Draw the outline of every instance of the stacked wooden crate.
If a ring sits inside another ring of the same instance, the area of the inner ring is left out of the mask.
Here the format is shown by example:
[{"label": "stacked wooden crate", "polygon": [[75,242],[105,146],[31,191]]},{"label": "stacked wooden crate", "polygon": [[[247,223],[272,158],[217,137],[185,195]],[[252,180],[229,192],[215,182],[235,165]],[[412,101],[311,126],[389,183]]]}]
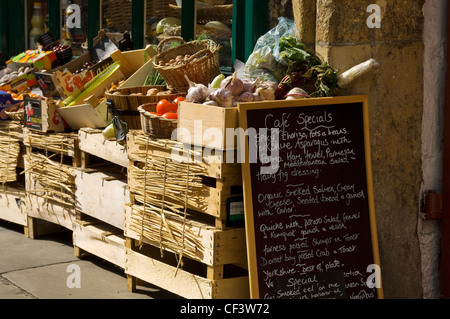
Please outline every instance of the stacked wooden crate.
[{"label": "stacked wooden crate", "polygon": [[62,133],[42,132],[26,128],[24,128],[24,144],[26,148],[26,155],[24,155],[24,167],[26,191],[26,200],[27,214],[29,219],[30,233],[31,238],[35,237],[36,225],[42,220],[69,230],[73,230],[73,225],[76,215],[75,209],[76,205],[75,188],[75,184],[76,168],[81,165],[80,154],[78,144],[78,136],[74,133]]},{"label": "stacked wooden crate", "polygon": [[199,152],[199,147],[186,149],[183,143],[162,139],[152,139],[139,130],[130,132],[127,137],[127,151],[130,162],[128,170],[128,184],[130,188],[131,204],[126,208],[125,233],[127,242],[126,253],[126,272],[130,291],[136,289],[136,277],[186,298],[249,298],[248,278],[246,266],[245,230],[241,227],[226,227],[228,201],[233,198],[233,189],[240,189],[242,182],[239,163],[223,163],[221,154]]},{"label": "stacked wooden crate", "polygon": [[5,121],[0,121],[0,211],[0,219],[24,226],[26,231],[27,225],[27,217],[25,207],[25,184],[22,173],[23,169],[23,139],[22,124],[18,121],[7,120]]},{"label": "stacked wooden crate", "polygon": [[129,202],[129,193],[127,185],[127,170],[128,160],[125,146],[119,144],[115,141],[111,141],[104,138],[100,130],[84,128],[79,130],[78,137],[82,163],[82,167],[77,169],[75,181],[76,187],[75,195],[77,199],[76,210],[76,219],[73,225],[73,242],[75,249],[75,255],[80,257],[87,252],[125,269],[124,208]]}]

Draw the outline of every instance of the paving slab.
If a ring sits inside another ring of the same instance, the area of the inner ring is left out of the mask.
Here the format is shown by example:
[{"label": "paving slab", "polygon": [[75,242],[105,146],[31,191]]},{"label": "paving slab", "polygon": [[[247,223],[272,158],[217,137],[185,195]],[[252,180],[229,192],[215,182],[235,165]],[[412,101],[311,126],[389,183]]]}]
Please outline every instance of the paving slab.
[{"label": "paving slab", "polygon": [[76,261],[77,259],[74,254],[74,248],[70,244],[70,234],[60,234],[57,236],[47,236],[37,239],[26,238],[23,232],[23,226],[20,231],[12,226],[8,227],[0,225],[0,274],[11,271],[41,266],[63,262]]}]

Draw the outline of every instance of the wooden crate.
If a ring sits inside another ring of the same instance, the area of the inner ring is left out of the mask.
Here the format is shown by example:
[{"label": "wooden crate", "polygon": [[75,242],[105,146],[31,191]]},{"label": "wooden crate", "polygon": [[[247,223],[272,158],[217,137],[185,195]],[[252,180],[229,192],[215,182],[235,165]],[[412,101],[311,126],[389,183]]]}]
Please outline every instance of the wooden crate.
[{"label": "wooden crate", "polygon": [[233,107],[227,108],[215,106],[211,106],[194,103],[182,102],[179,107],[178,114],[178,121],[177,140],[184,143],[222,150],[233,150],[237,148],[237,139],[233,136],[235,129],[239,128],[238,115],[238,111],[237,107]]},{"label": "wooden crate", "polygon": [[5,183],[16,182],[18,178],[17,173],[17,167],[23,167],[23,142],[22,144],[23,138],[22,127],[20,123],[13,121],[0,121],[0,185]]},{"label": "wooden crate", "polygon": [[124,224],[125,212],[124,214],[125,205],[130,203],[130,196],[127,183],[127,174],[113,166],[94,169],[84,169],[80,168],[75,171],[75,182],[76,188],[75,192],[76,202],[76,211],[95,218],[105,223],[123,230]]},{"label": "wooden crate", "polygon": [[27,150],[27,154],[30,154],[39,152],[45,155],[51,159],[58,157],[61,161],[61,157],[63,157],[62,161],[66,164],[70,164],[74,167],[81,167],[81,158],[78,140],[78,135],[74,133],[45,133],[23,128],[23,142]]},{"label": "wooden crate", "polygon": [[[135,201],[142,203],[148,198],[157,199],[177,206],[181,209],[187,208],[215,217],[214,225],[219,228],[225,228],[230,212],[231,201],[237,200],[242,202],[242,188],[241,167],[239,163],[224,163],[222,152],[210,152],[203,148],[186,150],[186,157],[179,148],[184,146],[178,142],[162,139],[157,140],[151,139],[141,131],[131,131],[127,136],[127,151],[130,162],[128,173],[128,182],[133,203]],[[180,185],[173,185],[168,182],[170,181]],[[147,185],[144,193],[144,185]],[[242,209],[239,214],[243,215]]]},{"label": "wooden crate", "polygon": [[0,219],[2,219],[23,226],[27,226],[27,217],[25,205],[25,200],[26,196],[25,187],[16,183],[9,183],[3,187],[0,186]]},{"label": "wooden crate", "polygon": [[119,267],[125,269],[125,238],[122,230],[97,220],[82,220],[77,218],[73,225],[73,243],[76,257],[81,257],[87,253],[94,255]]},{"label": "wooden crate", "polygon": [[130,291],[134,291],[137,285],[136,281],[139,279],[152,284],[161,288],[188,299],[248,299],[250,295],[248,274],[246,270],[236,265],[206,266],[196,261],[185,259],[182,267],[178,267],[178,261],[175,255],[168,253],[162,259],[159,249],[150,245],[144,245],[140,248],[135,240],[128,238],[126,240],[126,251],[125,272],[127,275],[127,286]]},{"label": "wooden crate", "polygon": [[[170,212],[165,212],[163,219],[158,208],[153,213],[145,212],[154,220],[150,223],[146,217],[143,229],[142,225],[143,205],[129,205],[125,207],[125,226],[124,233],[126,237],[161,248],[163,250],[178,253],[182,252],[187,258],[201,262],[206,265],[211,266],[230,264],[246,263],[246,252],[245,229],[240,227],[223,230],[218,229],[199,220],[195,220],[188,216],[185,220],[184,217],[171,215]],[[180,249],[184,245],[186,249]],[[165,224],[161,226],[161,221]]]},{"label": "wooden crate", "polygon": [[79,146],[84,163],[85,161],[86,163],[89,156],[95,156],[121,166],[126,168],[128,165],[127,149],[126,146],[120,144],[115,141],[111,141],[104,138],[101,130],[97,129],[84,128],[79,130],[78,135],[79,142]]},{"label": "wooden crate", "polygon": [[44,220],[54,224],[59,225],[67,229],[72,230],[75,217],[75,170],[72,166],[67,165],[60,162],[55,162],[41,154],[31,153],[24,156],[25,170],[26,207],[28,217]]}]

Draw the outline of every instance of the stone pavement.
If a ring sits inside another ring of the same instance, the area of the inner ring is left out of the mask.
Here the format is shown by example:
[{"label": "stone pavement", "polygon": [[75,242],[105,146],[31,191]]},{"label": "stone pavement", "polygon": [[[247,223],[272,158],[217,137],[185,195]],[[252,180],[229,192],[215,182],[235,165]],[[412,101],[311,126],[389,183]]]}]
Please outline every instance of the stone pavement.
[{"label": "stone pavement", "polygon": [[[0,299],[171,299],[175,299],[179,297],[151,285],[139,284],[137,291],[132,293],[127,290],[127,282],[124,270],[95,256],[90,255],[81,259],[75,257],[72,242],[72,233],[68,231],[63,233],[44,236],[34,239],[25,238],[23,227],[15,224],[0,220]],[[68,288],[72,284],[71,276],[75,273],[74,269],[79,270],[81,287]]]}]

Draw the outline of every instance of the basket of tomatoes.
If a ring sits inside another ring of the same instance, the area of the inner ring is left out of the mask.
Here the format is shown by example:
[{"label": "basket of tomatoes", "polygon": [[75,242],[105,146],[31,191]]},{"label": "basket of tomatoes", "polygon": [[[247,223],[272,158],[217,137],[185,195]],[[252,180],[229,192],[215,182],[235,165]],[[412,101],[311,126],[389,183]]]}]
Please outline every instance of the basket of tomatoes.
[{"label": "basket of tomatoes", "polygon": [[141,121],[141,125],[143,132],[154,138],[159,138],[170,139],[172,135],[173,130],[177,128],[178,118],[178,105],[180,102],[185,100],[184,97],[176,97],[174,101],[163,99],[156,103],[148,103],[139,106],[138,110],[140,113]]}]

